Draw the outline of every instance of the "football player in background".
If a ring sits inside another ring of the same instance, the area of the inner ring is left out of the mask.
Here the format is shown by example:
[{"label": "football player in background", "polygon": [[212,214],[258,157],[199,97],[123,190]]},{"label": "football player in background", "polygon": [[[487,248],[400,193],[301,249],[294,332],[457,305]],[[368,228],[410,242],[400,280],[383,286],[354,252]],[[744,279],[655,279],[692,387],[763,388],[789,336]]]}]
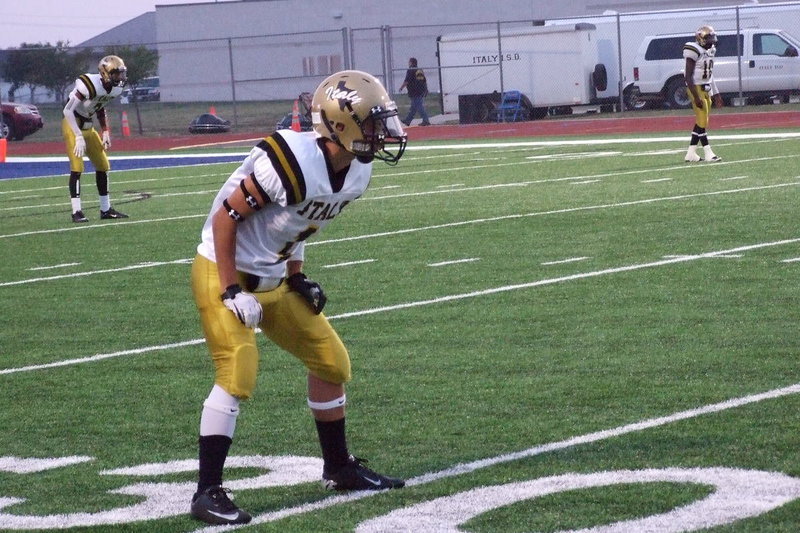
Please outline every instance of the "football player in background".
[{"label": "football player in background", "polygon": [[327,77],[314,93],[311,107],[314,132],[277,131],[255,146],[218,192],[203,229],[192,270],[192,289],[215,370],[215,382],[203,405],[199,435],[199,481],[190,508],[193,517],[211,524],[247,524],[252,518],[231,501],[222,485],[223,468],[233,438],[240,402],[251,397],[255,386],[259,359],[254,328],[258,328],[278,346],[298,358],[307,368],[307,402],[315,421],[323,459],[322,482],[331,490],[378,490],[403,487],[405,481],[379,474],[364,466],[364,461],[349,454],[345,433],[345,383],[352,377],[348,352],[322,311],[327,299],[320,285],[304,275],[304,240],[326,227],[348,204],[363,195],[370,181],[373,158],[395,164],[405,151],[406,139],[395,105],[378,79],[361,71],[345,71]]},{"label": "football player in background", "polygon": [[685,60],[685,69],[684,76],[690,101],[696,118],[696,122],[692,133],[689,147],[685,157],[685,162],[697,162],[705,160],[697,152],[698,143],[702,145],[706,161],[717,162],[723,160],[713,152],[709,143],[706,130],[708,126],[710,110],[713,96],[716,101],[717,106],[721,106],[721,99],[712,75],[717,39],[714,29],[710,26],[704,25],[697,30],[695,36],[696,42],[686,42],[683,48],[683,56]]},{"label": "football player in background", "polygon": [[[127,70],[122,59],[114,55],[109,55],[101,59],[98,65],[98,74],[83,74],[75,82],[75,87],[69,95],[68,100],[63,110],[62,131],[70,164],[69,189],[72,207],[72,221],[77,223],[88,222],[81,208],[80,187],[80,178],[84,168],[83,156],[87,156],[94,166],[100,203],[100,219],[128,218],[125,214],[118,212],[111,206],[108,188],[108,174],[110,164],[105,151],[111,147],[111,138],[105,108],[107,104],[120,95],[127,80]],[[102,131],[102,138],[94,128],[93,119],[96,115]]]}]

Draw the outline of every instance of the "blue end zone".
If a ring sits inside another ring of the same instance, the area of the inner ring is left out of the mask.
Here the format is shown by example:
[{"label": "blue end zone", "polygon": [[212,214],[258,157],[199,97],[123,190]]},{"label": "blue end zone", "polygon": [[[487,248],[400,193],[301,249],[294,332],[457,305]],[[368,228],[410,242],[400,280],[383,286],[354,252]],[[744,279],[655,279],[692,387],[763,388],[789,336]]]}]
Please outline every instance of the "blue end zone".
[{"label": "blue end zone", "polygon": [[[160,155],[110,157],[112,171],[147,169],[232,162],[239,162],[245,157],[247,153],[233,153],[229,154],[219,154],[164,156]],[[70,175],[69,163],[66,157],[11,157],[4,163],[0,163],[0,179],[63,176]],[[86,160],[84,173],[94,173],[94,166]]]}]

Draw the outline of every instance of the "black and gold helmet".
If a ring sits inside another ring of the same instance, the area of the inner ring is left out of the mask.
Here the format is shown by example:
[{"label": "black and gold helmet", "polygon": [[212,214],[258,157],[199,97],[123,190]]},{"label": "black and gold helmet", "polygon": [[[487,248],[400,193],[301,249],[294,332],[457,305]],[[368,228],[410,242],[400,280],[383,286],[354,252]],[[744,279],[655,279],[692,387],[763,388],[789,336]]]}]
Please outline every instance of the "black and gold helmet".
[{"label": "black and gold helmet", "polygon": [[98,65],[98,70],[103,82],[112,86],[112,87],[116,86],[121,87],[125,85],[127,81],[127,69],[122,59],[115,55],[109,55],[102,58]]},{"label": "black and gold helmet", "polygon": [[311,113],[313,127],[318,134],[332,140],[349,152],[355,154],[360,162],[368,162],[375,158],[394,165],[400,159],[406,147],[407,137],[397,113],[396,103],[391,100],[386,90],[378,79],[365,72],[350,70],[336,73],[325,79],[316,90],[312,98]]},{"label": "black and gold helmet", "polygon": [[715,31],[713,27],[709,25],[703,25],[696,31],[695,36],[697,42],[702,48],[709,49],[717,43],[717,37]]}]

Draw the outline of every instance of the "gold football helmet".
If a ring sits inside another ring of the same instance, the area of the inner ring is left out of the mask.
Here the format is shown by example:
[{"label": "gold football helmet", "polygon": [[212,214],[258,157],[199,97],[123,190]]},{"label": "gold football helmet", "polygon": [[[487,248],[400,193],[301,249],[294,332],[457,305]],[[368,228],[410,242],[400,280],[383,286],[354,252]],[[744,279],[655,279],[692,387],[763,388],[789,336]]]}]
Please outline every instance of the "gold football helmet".
[{"label": "gold football helmet", "polygon": [[[397,115],[397,108],[395,102],[391,100],[386,90],[378,79],[365,72],[350,70],[336,73],[325,79],[316,90],[312,98],[311,113],[313,127],[318,134],[337,143],[347,151],[356,155],[360,162],[370,162],[374,158],[385,161],[390,164],[396,164],[404,152],[407,141],[407,136]],[[394,152],[387,149],[388,145],[395,146]]]},{"label": "gold football helmet", "polygon": [[696,32],[695,36],[697,43],[705,49],[709,49],[717,43],[717,37],[715,31],[712,26],[706,25],[702,25]]},{"label": "gold football helmet", "polygon": [[110,55],[102,58],[98,65],[98,70],[104,83],[108,84],[121,87],[125,85],[127,81],[127,69],[122,59],[115,55]]}]

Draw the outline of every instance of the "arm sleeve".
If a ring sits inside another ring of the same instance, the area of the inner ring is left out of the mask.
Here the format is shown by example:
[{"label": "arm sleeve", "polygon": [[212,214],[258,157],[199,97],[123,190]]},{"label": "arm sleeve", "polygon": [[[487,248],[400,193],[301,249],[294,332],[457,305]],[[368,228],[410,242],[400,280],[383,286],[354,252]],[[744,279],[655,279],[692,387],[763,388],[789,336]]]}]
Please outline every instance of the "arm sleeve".
[{"label": "arm sleeve", "polygon": [[70,128],[76,136],[80,136],[81,134],[75,115],[75,111],[82,101],[79,97],[80,93],[76,89],[71,92],[63,111],[64,116]]}]

